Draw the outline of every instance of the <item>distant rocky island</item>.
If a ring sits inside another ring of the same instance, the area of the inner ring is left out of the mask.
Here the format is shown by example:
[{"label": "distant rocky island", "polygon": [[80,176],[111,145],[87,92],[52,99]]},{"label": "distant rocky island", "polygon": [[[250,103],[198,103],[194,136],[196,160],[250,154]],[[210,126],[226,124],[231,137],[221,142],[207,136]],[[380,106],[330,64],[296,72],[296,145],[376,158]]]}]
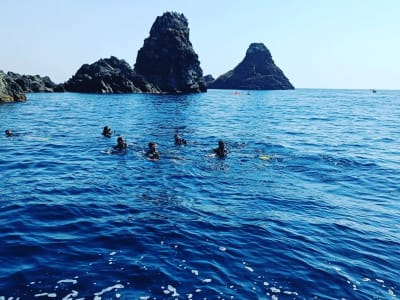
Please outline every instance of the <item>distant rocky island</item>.
[{"label": "distant rocky island", "polygon": [[220,76],[214,81],[208,81],[207,84],[210,89],[232,89],[255,90],[281,90],[294,89],[294,87],[279,67],[276,66],[273,60],[270,52],[263,43],[252,43],[249,47],[243,60],[232,70]]},{"label": "distant rocky island", "polygon": [[26,101],[25,93],[38,92],[57,92],[104,93],[153,93],[157,94],[168,93],[176,94],[183,93],[197,93],[206,92],[207,88],[220,89],[269,90],[286,89],[295,89],[280,68],[275,65],[270,52],[263,43],[254,43],[250,45],[242,62],[233,69],[215,79],[210,75],[204,76],[201,68],[199,59],[189,39],[189,32],[188,21],[184,15],[176,12],[166,12],[162,16],[158,16],[151,28],[149,37],[145,39],[142,48],[138,51],[136,61],[133,68],[124,60],[113,56],[109,58],[103,58],[91,64],[83,64],[69,80],[61,84],[56,84],[47,76],[43,77],[36,75],[22,75],[10,72],[6,74],[0,70],[0,102]]}]

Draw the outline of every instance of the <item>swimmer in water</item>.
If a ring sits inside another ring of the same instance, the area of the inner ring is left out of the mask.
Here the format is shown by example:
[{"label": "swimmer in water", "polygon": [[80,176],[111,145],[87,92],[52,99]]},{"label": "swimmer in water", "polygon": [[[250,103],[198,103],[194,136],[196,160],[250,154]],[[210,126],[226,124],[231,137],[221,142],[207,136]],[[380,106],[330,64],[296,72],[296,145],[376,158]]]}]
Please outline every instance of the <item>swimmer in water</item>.
[{"label": "swimmer in water", "polygon": [[220,140],[218,143],[218,148],[213,149],[213,151],[217,157],[222,158],[226,157],[228,152],[227,151],[224,141]]},{"label": "swimmer in water", "polygon": [[8,137],[12,137],[13,136],[13,132],[9,129],[5,130],[5,135]]},{"label": "swimmer in water", "polygon": [[103,129],[102,135],[106,137],[111,137],[112,133],[111,127],[110,129],[108,126],[105,126]]},{"label": "swimmer in water", "polygon": [[148,145],[149,149],[147,150],[146,155],[149,160],[157,161],[159,158],[159,154],[157,150],[157,144],[154,142],[150,142]]},{"label": "swimmer in water", "polygon": [[176,133],[174,137],[175,143],[175,145],[185,145],[187,144],[186,140],[181,137],[177,134]]},{"label": "swimmer in water", "polygon": [[114,149],[118,150],[122,150],[127,148],[127,144],[123,137],[121,136],[120,135],[117,139],[117,145],[114,146]]}]

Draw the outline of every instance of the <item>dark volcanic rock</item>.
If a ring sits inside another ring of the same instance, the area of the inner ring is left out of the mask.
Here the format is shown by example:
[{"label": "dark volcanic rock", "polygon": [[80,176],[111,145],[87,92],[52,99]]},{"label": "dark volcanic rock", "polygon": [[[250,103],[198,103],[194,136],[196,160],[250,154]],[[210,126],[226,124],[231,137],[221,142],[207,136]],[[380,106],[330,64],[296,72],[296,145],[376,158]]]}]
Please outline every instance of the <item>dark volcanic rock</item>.
[{"label": "dark volcanic rock", "polygon": [[42,77],[38,75],[21,75],[16,73],[10,72],[6,74],[12,79],[20,86],[23,91],[28,93],[31,92],[53,92],[57,85],[53,82],[51,80],[48,76]]},{"label": "dark volcanic rock", "polygon": [[64,88],[67,91],[73,92],[92,93],[138,93],[142,92],[157,93],[161,92],[157,88],[146,82],[142,76],[136,74],[126,61],[117,58],[113,56],[106,59],[101,59],[91,65],[85,64],[77,71],[75,75],[61,86],[57,87],[60,89]]},{"label": "dark volcanic rock", "polygon": [[280,68],[276,66],[269,51],[263,43],[252,43],[247,50],[246,55],[242,62],[232,70],[222,75],[216,79],[214,83],[212,83],[207,87],[215,89],[233,89],[256,90],[276,90],[295,89],[289,81]]},{"label": "dark volcanic rock", "polygon": [[26,101],[26,96],[20,85],[2,71],[0,71],[0,102]]},{"label": "dark volcanic rock", "polygon": [[189,32],[188,21],[184,15],[174,12],[166,12],[161,16],[157,17],[150,31],[150,36],[144,40],[144,45],[138,52],[134,70],[139,74],[143,75],[146,80],[158,87],[162,92],[171,93],[204,92],[207,90],[198,56],[195,52],[189,39]]},{"label": "dark volcanic rock", "polygon": [[204,81],[206,82],[207,86],[211,84],[215,81],[215,79],[211,74],[207,74],[209,75],[204,76]]}]

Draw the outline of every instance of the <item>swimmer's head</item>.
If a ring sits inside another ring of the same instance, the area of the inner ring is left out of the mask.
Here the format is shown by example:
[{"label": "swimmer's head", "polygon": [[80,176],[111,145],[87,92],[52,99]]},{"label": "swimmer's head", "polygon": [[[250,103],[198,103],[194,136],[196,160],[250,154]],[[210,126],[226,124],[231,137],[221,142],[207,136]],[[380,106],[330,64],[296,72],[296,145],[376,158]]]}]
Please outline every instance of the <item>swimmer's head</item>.
[{"label": "swimmer's head", "polygon": [[11,130],[10,129],[6,129],[8,130],[5,130],[5,134],[7,137],[11,137],[13,134]]},{"label": "swimmer's head", "polygon": [[157,148],[157,144],[154,142],[149,142],[148,146],[150,150],[151,149],[156,149]]}]

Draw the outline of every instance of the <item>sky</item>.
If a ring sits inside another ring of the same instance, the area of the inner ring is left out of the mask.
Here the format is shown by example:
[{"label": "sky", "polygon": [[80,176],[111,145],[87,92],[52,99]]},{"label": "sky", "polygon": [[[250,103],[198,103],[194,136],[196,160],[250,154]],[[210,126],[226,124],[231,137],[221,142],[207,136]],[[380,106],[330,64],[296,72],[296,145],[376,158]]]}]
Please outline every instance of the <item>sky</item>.
[{"label": "sky", "polygon": [[85,63],[93,63],[99,59],[114,56],[127,61],[132,67],[135,63],[137,52],[143,45],[156,18],[167,11],[176,11],[185,15],[189,23],[191,43],[199,58],[204,75],[212,74],[215,78],[232,69],[241,62],[250,43],[261,42],[269,49],[276,64],[281,69],[296,88],[391,89],[400,89],[400,0],[394,0],[245,0],[145,0],[0,0],[0,70],[35,75],[48,76],[56,83],[66,82]]}]

